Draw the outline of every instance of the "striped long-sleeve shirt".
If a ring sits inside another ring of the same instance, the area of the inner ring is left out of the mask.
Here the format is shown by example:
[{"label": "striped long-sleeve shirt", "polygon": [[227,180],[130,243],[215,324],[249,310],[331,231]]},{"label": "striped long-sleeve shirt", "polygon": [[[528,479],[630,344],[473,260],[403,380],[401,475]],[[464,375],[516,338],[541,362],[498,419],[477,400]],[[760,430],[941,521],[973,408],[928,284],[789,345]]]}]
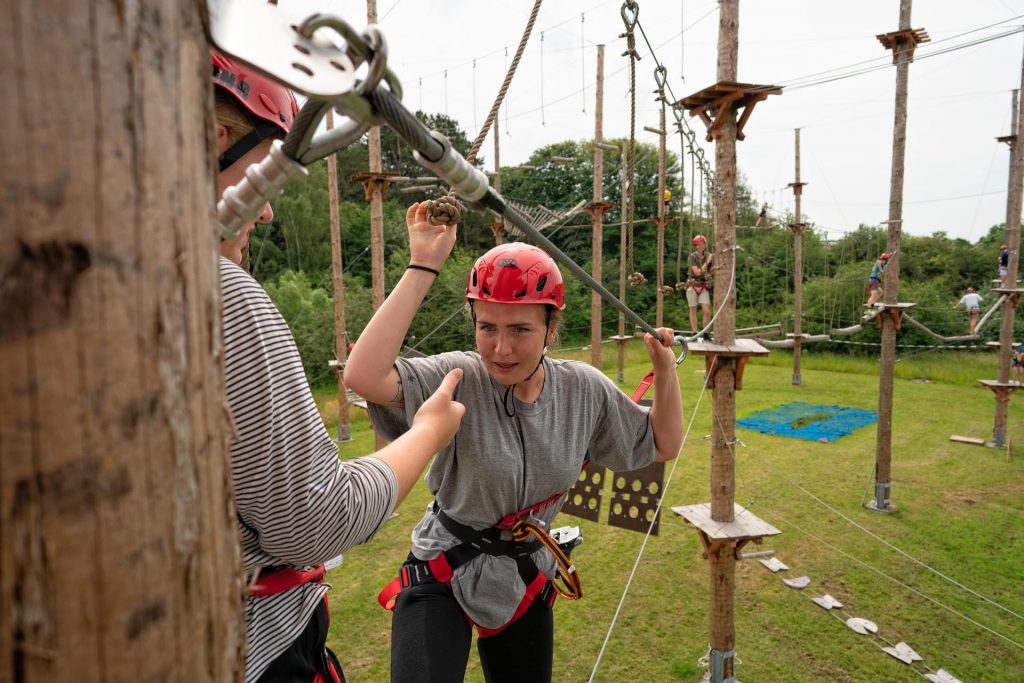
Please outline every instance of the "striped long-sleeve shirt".
[{"label": "striped long-sleeve shirt", "polygon": [[[340,462],[337,448],[322,423],[306,381],[297,347],[284,320],[260,285],[239,267],[222,257],[220,271],[223,302],[226,393],[239,438],[231,446],[231,461],[245,570],[250,575],[255,566],[314,565],[333,557],[346,549],[369,540],[394,509],[397,488],[392,470],[373,456]],[[244,609],[248,641],[244,681],[251,683],[300,635],[329,585],[307,584],[274,596],[248,598]]]}]

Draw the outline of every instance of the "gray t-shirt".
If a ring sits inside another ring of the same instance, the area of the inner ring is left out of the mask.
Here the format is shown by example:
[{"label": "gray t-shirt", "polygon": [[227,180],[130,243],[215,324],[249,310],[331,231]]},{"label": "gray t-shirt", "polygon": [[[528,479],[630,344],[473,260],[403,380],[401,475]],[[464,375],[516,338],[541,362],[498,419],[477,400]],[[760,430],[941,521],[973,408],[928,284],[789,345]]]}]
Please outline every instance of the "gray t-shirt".
[{"label": "gray t-shirt", "polygon": [[[580,362],[544,359],[545,387],[535,404],[515,400],[515,417],[507,417],[502,404],[506,388],[488,374],[478,354],[471,352],[451,352],[425,358],[396,360],[403,387],[405,408],[391,408],[369,403],[369,416],[382,437],[392,440],[408,429],[415,413],[450,370],[460,366],[465,373],[454,397],[467,408],[456,438],[438,454],[426,476],[426,484],[443,510],[454,520],[481,530],[492,526],[508,514],[522,510],[571,487],[577,479],[585,458],[616,471],[634,470],[651,463],[656,455],[648,408],[636,405],[609,379],[589,365]],[[510,620],[526,590],[512,558],[482,555],[456,570],[451,584],[456,598],[475,624],[495,629]],[[412,532],[412,552],[420,560],[432,559],[460,542],[446,531],[429,509]],[[554,575],[554,558],[543,548],[532,556],[539,569],[549,576]],[[549,525],[561,508],[561,501],[536,514]]]}]

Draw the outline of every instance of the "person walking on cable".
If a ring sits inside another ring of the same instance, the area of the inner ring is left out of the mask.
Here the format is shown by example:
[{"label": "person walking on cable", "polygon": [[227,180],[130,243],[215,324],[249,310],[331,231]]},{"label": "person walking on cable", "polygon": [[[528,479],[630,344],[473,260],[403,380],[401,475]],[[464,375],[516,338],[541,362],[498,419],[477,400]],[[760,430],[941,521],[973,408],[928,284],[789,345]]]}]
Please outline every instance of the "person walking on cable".
[{"label": "person walking on cable", "polygon": [[970,321],[969,326],[969,335],[974,335],[980,311],[980,307],[983,297],[975,292],[973,287],[967,287],[965,295],[954,305],[954,310],[963,304],[969,316]]},{"label": "person walking on cable", "polygon": [[872,308],[884,294],[882,286],[882,280],[890,255],[884,251],[874,263],[868,278],[868,284],[866,288],[870,293],[868,301],[864,306],[868,308]]},{"label": "person walking on cable", "polygon": [[710,295],[711,273],[713,254],[706,254],[706,239],[703,235],[699,234],[693,238],[694,251],[690,255],[688,261],[688,278],[686,291],[691,331],[695,334],[702,328],[698,328],[696,310],[699,303],[702,309],[702,319],[704,328],[708,327],[711,316],[711,299]]},{"label": "person walking on cable", "polygon": [[412,549],[397,578],[380,593],[379,603],[393,610],[391,668],[392,682],[456,683],[464,680],[474,627],[484,679],[490,683],[552,680],[553,630],[552,602],[556,593],[572,600],[581,594],[580,574],[563,546],[571,537],[546,531],[588,460],[616,471],[635,470],[656,460],[670,460],[678,456],[684,423],[670,329],[658,329],[661,339],[645,335],[645,347],[653,365],[654,404],[649,408],[638,406],[601,372],[585,363],[546,358],[546,349],[555,338],[564,301],[564,283],[556,263],[541,249],[521,243],[501,244],[478,258],[468,276],[464,300],[475,331],[476,352],[453,351],[423,358],[400,358],[398,354],[411,322],[455,244],[456,225],[430,225],[425,205],[415,203],[407,213],[411,261],[406,272],[359,336],[345,369],[344,382],[367,399],[370,419],[383,438],[394,438],[408,429],[411,415],[447,372],[459,367],[465,374],[456,396],[467,408],[456,440],[439,452],[425,479],[434,499],[412,531]]},{"label": "person walking on cable", "polygon": [[[340,663],[325,645],[329,620],[324,562],[353,546],[369,541],[412,487],[435,451],[450,441],[458,427],[464,407],[451,399],[462,373],[455,369],[436,384],[437,392],[426,398],[405,435],[375,454],[342,462],[316,408],[293,336],[281,315],[262,287],[238,265],[255,223],[271,223],[274,211],[265,203],[257,219],[241,227],[236,238],[221,241],[219,267],[223,317],[223,350],[226,398],[235,432],[230,453],[236,515],[247,582],[244,612],[247,647],[243,675],[244,683],[344,682]],[[298,111],[295,98],[285,87],[216,52],[211,53],[216,118],[214,135],[220,169],[215,179],[218,196],[242,180],[246,167],[265,158],[273,141],[288,132]]]}]

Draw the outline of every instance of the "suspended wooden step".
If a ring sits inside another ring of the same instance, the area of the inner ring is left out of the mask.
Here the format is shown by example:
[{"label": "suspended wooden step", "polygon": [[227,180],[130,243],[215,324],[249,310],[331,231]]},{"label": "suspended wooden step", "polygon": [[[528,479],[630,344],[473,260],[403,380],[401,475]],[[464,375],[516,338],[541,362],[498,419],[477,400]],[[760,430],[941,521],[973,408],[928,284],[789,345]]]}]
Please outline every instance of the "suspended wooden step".
[{"label": "suspended wooden step", "polygon": [[732,110],[742,110],[737,121],[736,140],[745,140],[743,129],[757,103],[766,99],[770,95],[782,94],[782,86],[753,84],[722,81],[678,101],[671,106],[685,108],[691,116],[699,116],[707,128],[706,141],[711,142],[720,135],[721,127],[727,118],[722,115]]}]

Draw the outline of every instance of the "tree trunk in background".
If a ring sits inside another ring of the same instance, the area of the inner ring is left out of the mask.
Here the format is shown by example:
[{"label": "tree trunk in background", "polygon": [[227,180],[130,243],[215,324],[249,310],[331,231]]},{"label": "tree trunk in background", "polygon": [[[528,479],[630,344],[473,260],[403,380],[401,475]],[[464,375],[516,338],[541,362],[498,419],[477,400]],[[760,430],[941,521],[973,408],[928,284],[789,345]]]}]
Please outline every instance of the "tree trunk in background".
[{"label": "tree trunk in background", "polygon": [[7,105],[7,129],[0,142],[0,446],[0,681],[26,683],[73,680],[79,683],[115,681],[221,682],[240,679],[243,636],[240,563],[226,439],[216,232],[213,227],[213,141],[208,49],[202,31],[203,4],[168,0],[69,2],[14,0],[0,16],[0,97]]}]

